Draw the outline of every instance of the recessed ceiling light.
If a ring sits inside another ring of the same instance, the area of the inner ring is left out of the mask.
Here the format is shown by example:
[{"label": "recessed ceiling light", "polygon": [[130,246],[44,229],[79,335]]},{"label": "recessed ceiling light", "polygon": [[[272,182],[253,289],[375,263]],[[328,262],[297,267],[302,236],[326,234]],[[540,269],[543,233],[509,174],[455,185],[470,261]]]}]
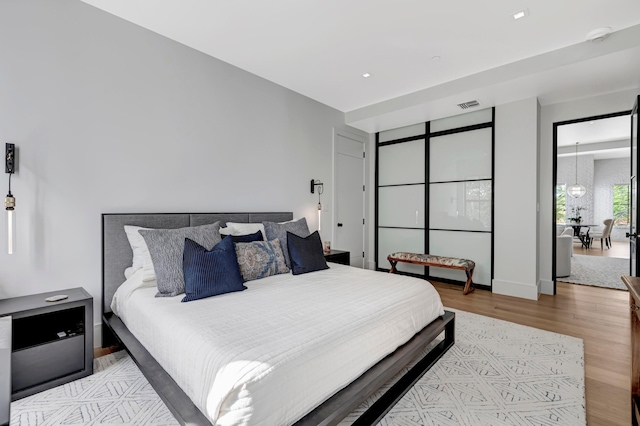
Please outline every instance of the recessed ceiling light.
[{"label": "recessed ceiling light", "polygon": [[371,76],[371,74],[369,73],[365,73],[361,75],[363,76],[361,77],[367,78]]},{"label": "recessed ceiling light", "polygon": [[436,62],[440,60],[441,58],[442,57],[435,55],[437,56],[433,56],[431,59],[431,60]]},{"label": "recessed ceiling light", "polygon": [[517,20],[525,17],[529,15],[529,13],[528,9],[524,9],[513,14],[512,16],[514,20]]}]

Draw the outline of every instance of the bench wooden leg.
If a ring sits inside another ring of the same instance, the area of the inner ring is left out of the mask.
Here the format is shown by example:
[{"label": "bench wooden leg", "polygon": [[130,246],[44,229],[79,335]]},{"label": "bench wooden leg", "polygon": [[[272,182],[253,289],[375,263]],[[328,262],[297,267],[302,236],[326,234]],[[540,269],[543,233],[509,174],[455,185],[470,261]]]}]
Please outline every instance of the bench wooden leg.
[{"label": "bench wooden leg", "polygon": [[475,288],[472,281],[473,269],[468,269],[470,270],[465,270],[465,271],[467,278],[463,291],[463,295],[467,295],[475,290]]},{"label": "bench wooden leg", "polygon": [[395,261],[389,260],[389,261],[391,265],[391,270],[390,268],[389,273],[394,273],[396,270],[397,261]]}]

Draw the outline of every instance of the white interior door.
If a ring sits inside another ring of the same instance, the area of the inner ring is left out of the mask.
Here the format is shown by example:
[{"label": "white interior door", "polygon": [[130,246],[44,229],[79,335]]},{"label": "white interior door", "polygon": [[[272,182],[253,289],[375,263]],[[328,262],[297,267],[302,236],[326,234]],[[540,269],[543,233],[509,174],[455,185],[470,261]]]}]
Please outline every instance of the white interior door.
[{"label": "white interior door", "polygon": [[335,162],[334,166],[335,182],[335,216],[332,249],[350,251],[350,265],[363,268],[364,264],[364,151],[364,142],[336,132],[335,137]]}]

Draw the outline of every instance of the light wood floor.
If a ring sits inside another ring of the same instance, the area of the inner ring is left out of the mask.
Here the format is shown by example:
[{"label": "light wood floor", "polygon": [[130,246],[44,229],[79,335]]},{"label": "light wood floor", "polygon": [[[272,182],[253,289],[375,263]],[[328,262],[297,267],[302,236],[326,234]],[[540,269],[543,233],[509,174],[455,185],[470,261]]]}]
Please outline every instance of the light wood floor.
[{"label": "light wood floor", "polygon": [[[627,292],[595,287],[558,283],[556,296],[541,295],[538,301],[529,300],[493,294],[484,290],[477,290],[466,296],[462,295],[460,286],[434,282],[445,306],[541,329],[582,338],[585,346],[585,375],[587,420],[589,426],[628,426],[631,420],[630,411],[630,315]],[[95,357],[111,353],[118,348],[95,349]]]},{"label": "light wood floor", "polygon": [[629,259],[629,242],[612,241],[612,247],[609,249],[605,248],[601,250],[599,240],[595,240],[591,248],[587,249],[583,248],[580,243],[574,243],[574,254],[611,257],[624,258]]},{"label": "light wood floor", "polygon": [[462,295],[460,286],[438,283],[434,283],[445,306],[541,329],[582,338],[585,346],[585,375],[587,420],[589,426],[631,425],[630,384],[630,314],[628,300],[628,293],[624,291],[563,283],[558,283],[556,296],[541,295],[538,301],[529,300],[493,294],[489,291],[477,290],[466,296]]}]

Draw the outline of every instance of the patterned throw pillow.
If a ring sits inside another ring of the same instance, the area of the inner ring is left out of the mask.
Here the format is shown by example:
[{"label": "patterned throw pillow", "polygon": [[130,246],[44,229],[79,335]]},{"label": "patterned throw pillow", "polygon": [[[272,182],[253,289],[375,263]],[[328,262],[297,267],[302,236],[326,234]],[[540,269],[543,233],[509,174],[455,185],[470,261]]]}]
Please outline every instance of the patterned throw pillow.
[{"label": "patterned throw pillow", "polygon": [[305,217],[296,221],[281,223],[267,222],[263,222],[265,229],[265,238],[269,241],[276,239],[280,241],[285,260],[286,266],[291,269],[291,264],[288,251],[287,240],[287,232],[290,232],[300,237],[308,237],[310,234]]},{"label": "patterned throw pillow", "polygon": [[288,273],[289,269],[285,263],[282,249],[279,240],[277,239],[270,241],[258,241],[247,243],[236,243],[235,248],[240,272],[244,281],[254,280],[278,274]]},{"label": "patterned throw pillow", "polygon": [[217,222],[213,224],[175,229],[151,229],[139,231],[147,245],[155,272],[158,290],[156,297],[171,297],[185,292],[185,285],[183,269],[183,256],[185,237],[193,240],[209,251],[222,239],[219,232],[220,224]]}]

